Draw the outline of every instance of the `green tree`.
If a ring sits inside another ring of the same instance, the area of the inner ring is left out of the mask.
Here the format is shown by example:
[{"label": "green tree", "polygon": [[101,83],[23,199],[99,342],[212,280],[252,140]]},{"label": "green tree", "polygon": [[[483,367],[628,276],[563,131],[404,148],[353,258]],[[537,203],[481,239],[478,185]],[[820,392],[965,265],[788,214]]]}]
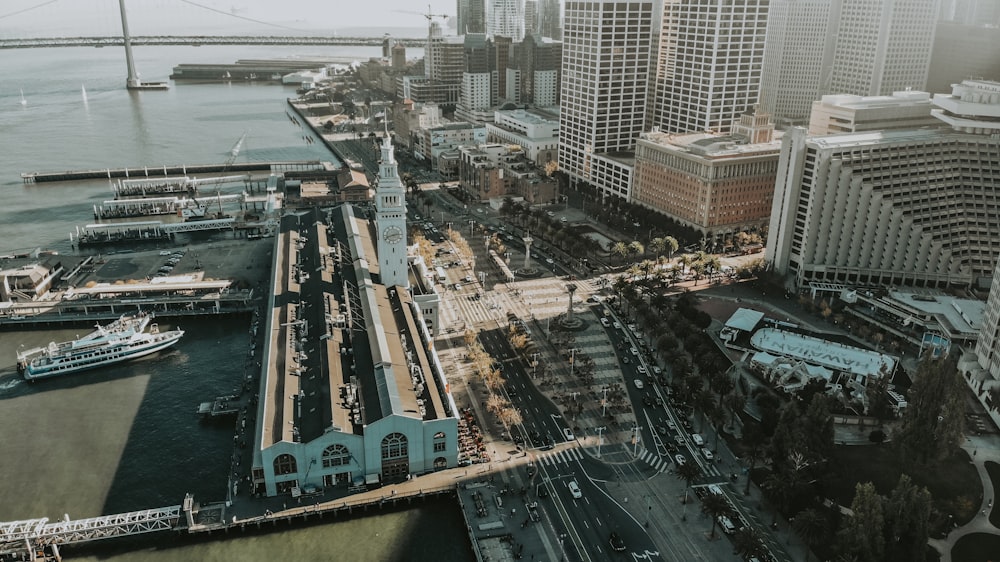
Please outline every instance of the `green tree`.
[{"label": "green tree", "polygon": [[733,536],[733,545],[737,553],[747,559],[755,556],[760,557],[767,550],[763,543],[763,536],[755,525],[741,527]]},{"label": "green tree", "polygon": [[811,558],[810,549],[819,544],[825,536],[828,525],[827,517],[821,512],[814,508],[807,508],[796,515],[792,521],[792,527],[805,544],[805,554],[807,562]]},{"label": "green tree", "polygon": [[714,538],[719,515],[726,514],[729,510],[729,500],[724,496],[712,493],[708,493],[702,500],[701,510],[711,518],[712,522],[712,526],[710,532],[710,538]]},{"label": "green tree", "polygon": [[887,559],[900,562],[922,562],[925,558],[927,541],[929,537],[929,524],[932,508],[932,497],[926,488],[915,485],[907,474],[903,474],[885,504]]},{"label": "green tree", "polygon": [[885,548],[883,498],[875,490],[875,486],[870,482],[857,484],[855,496],[851,505],[852,515],[844,518],[838,536],[838,542],[845,554],[855,555],[859,562],[882,562]]},{"label": "green tree", "polygon": [[700,469],[693,463],[685,463],[676,467],[676,472],[677,477],[685,481],[686,485],[685,490],[685,494],[683,502],[685,505],[688,501],[688,492],[693,481],[700,476]]},{"label": "green tree", "polygon": [[899,430],[894,435],[894,439],[907,462],[922,466],[935,463],[945,458],[958,447],[964,436],[964,397],[966,386],[957,370],[954,360],[924,358],[920,363],[908,399],[908,406],[903,416]]},{"label": "green tree", "polygon": [[751,479],[752,472],[756,467],[756,463],[764,456],[765,452],[764,446],[766,442],[766,437],[759,424],[751,422],[743,426],[742,431],[742,444],[744,448],[744,457],[749,464],[747,468],[747,478],[744,491],[744,495],[749,495],[750,491]]}]

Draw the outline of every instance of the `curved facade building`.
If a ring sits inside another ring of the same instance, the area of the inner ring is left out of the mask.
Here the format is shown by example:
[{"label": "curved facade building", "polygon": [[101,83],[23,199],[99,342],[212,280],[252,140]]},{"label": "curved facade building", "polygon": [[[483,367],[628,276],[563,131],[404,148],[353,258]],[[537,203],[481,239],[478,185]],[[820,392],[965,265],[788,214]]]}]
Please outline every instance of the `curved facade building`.
[{"label": "curved facade building", "polygon": [[795,128],[784,137],[771,217],[767,258],[776,272],[788,274],[799,288],[813,281],[859,285],[966,286],[990,279],[1000,253],[1000,140],[995,133],[1000,126],[1000,82],[967,81],[955,86],[952,96],[935,96],[935,116],[959,130],[921,129],[902,131],[880,131],[808,138],[805,129]]}]

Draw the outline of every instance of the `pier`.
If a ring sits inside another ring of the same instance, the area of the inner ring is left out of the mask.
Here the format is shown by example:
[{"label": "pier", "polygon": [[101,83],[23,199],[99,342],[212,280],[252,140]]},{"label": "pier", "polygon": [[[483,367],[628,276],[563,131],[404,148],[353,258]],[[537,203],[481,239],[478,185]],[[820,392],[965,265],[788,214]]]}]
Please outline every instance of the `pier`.
[{"label": "pier", "polygon": [[307,171],[323,170],[323,163],[319,161],[278,161],[272,162],[227,163],[183,165],[166,165],[159,167],[133,167],[54,172],[21,172],[22,181],[26,183],[37,183],[99,179],[164,177],[181,175],[210,173],[267,171],[268,172]]}]

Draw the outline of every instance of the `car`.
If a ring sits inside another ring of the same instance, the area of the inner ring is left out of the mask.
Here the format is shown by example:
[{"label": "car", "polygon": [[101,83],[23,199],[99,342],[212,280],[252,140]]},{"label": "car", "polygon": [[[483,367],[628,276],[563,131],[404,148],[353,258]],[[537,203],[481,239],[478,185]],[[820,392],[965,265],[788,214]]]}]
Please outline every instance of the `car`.
[{"label": "car", "polygon": [[715,495],[723,495],[723,492],[720,487],[716,484],[711,484],[707,486],[707,488],[709,492]]},{"label": "car", "polygon": [[651,397],[648,395],[644,395],[643,398],[643,402],[647,407],[651,407],[653,405],[653,401]]},{"label": "car", "polygon": [[621,323],[617,321],[613,322],[614,329],[621,329],[622,327]]},{"label": "car", "polygon": [[637,356],[639,355],[639,352],[637,348],[633,347],[630,349],[631,354]]},{"label": "car", "polygon": [[171,255],[171,251],[167,250],[162,250],[164,251],[160,251],[159,254],[161,256],[169,256]]},{"label": "car", "polygon": [[454,288],[456,290],[460,290],[461,286],[461,284],[459,283],[455,283]]},{"label": "car", "polygon": [[719,515],[717,519],[718,522],[723,531],[727,534],[733,534],[736,530],[735,526],[728,516],[724,515]]},{"label": "car", "polygon": [[656,366],[655,365],[652,369],[654,374],[658,375],[662,374],[662,370],[660,367]]},{"label": "car", "polygon": [[628,356],[623,356],[622,358],[622,362],[625,364],[629,364],[630,362],[630,360]]},{"label": "car", "polygon": [[611,547],[613,551],[621,552],[626,550],[626,546],[624,541],[618,533],[613,530],[610,534],[609,542]]},{"label": "car", "polygon": [[610,321],[606,318],[601,318],[600,320],[602,325],[605,327],[609,327],[610,325]]},{"label": "car", "polygon": [[639,379],[635,379],[634,378],[633,383],[636,389],[640,389],[640,390],[644,388],[644,383]]},{"label": "car", "polygon": [[561,217],[560,220],[560,222],[564,224],[567,223],[567,218],[565,217]]},{"label": "car", "polygon": [[714,455],[710,449],[706,448],[702,448],[701,451],[702,454],[706,460],[710,461],[714,460]]},{"label": "car", "polygon": [[677,444],[679,446],[683,446],[685,445],[684,438],[679,434],[675,434],[674,436],[674,440]]},{"label": "car", "polygon": [[473,282],[473,279],[471,275],[469,275],[464,278],[464,279],[465,282],[469,283]]},{"label": "car", "polygon": [[575,437],[572,431],[568,428],[563,428],[563,434],[566,440],[569,441],[574,441]]},{"label": "car", "polygon": [[546,211],[546,215],[550,218],[554,218],[555,217],[555,213],[551,211]]},{"label": "car", "polygon": [[668,428],[671,430],[676,431],[677,427],[675,423],[672,419],[668,419],[666,423]]},{"label": "car", "polygon": [[647,371],[645,367],[641,365],[640,364],[637,368],[638,372],[642,374],[647,374]]},{"label": "car", "polygon": [[582,499],[582,492],[579,486],[575,480],[571,480],[568,484],[568,488],[572,497],[575,499]]},{"label": "car", "polygon": [[599,303],[601,302],[601,298],[599,296],[593,295],[587,299],[588,302],[595,303]]},{"label": "car", "polygon": [[545,260],[547,264],[551,265],[554,264],[554,260],[551,258],[546,258]]},{"label": "car", "polygon": [[686,464],[686,458],[681,454],[677,454],[674,456],[674,460],[678,467],[683,466]]},{"label": "car", "polygon": [[704,441],[703,437],[699,434],[695,433],[691,435],[692,442],[693,441],[696,446],[701,447],[704,445]]}]

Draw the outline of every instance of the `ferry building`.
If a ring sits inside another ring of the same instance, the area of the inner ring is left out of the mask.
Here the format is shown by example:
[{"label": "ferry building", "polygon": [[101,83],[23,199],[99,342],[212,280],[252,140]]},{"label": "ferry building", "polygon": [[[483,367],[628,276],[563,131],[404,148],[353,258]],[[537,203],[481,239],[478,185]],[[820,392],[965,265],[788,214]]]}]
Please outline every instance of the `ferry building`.
[{"label": "ferry building", "polygon": [[405,479],[412,475],[458,466],[458,414],[431,340],[440,299],[426,277],[423,262],[407,257],[405,195],[388,135],[384,139],[374,211],[348,205],[284,216],[273,254],[272,291],[262,320],[268,340],[263,357],[255,426],[251,492],[270,496],[328,487],[357,488]]}]

